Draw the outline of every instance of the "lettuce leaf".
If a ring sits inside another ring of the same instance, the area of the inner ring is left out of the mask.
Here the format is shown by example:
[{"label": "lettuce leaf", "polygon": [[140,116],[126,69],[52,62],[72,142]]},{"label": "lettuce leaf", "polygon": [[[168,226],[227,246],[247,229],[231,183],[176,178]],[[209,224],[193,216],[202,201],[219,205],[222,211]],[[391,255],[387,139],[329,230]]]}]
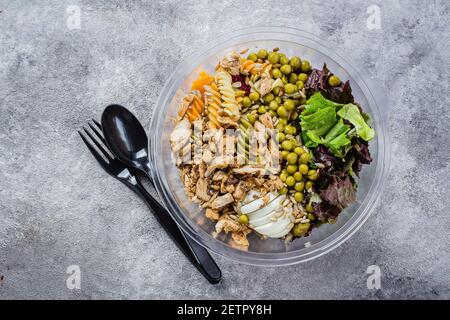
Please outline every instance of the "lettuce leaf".
[{"label": "lettuce leaf", "polygon": [[307,115],[311,114],[315,112],[320,109],[322,109],[328,107],[340,107],[344,105],[342,104],[336,103],[332,101],[325,98],[320,92],[317,92],[309,98],[306,102],[306,107],[302,114]]},{"label": "lettuce leaf", "polygon": [[334,107],[327,107],[320,109],[313,113],[314,114],[306,115],[301,114],[300,118],[302,119],[300,124],[303,130],[308,132],[309,131],[318,136],[323,136],[334,126],[337,121],[336,115],[336,111]]},{"label": "lettuce leaf", "polygon": [[375,133],[374,129],[372,128],[366,123],[357,106],[353,104],[345,104],[337,113],[340,117],[350,122],[354,126],[359,137],[360,137],[366,141],[370,140],[374,137]]}]

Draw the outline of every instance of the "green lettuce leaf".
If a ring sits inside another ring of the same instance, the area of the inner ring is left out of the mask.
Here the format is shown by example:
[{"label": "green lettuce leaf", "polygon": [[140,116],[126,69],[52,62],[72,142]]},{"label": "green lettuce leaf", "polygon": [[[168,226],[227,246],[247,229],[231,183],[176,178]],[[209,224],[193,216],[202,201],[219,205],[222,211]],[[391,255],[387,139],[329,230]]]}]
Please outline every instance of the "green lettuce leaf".
[{"label": "green lettuce leaf", "polygon": [[350,129],[350,127],[345,124],[344,123],[342,119],[340,118],[336,124],[331,128],[325,136],[324,139],[325,142],[329,142],[331,141],[338,136],[344,133],[344,134],[348,132]]},{"label": "green lettuce leaf", "polygon": [[301,125],[303,131],[310,131],[318,136],[323,136],[334,126],[337,121],[336,115],[336,111],[334,107],[327,107],[320,109],[312,114],[308,115],[301,114],[301,121],[300,125]]},{"label": "green lettuce leaf", "polygon": [[328,107],[333,107],[337,108],[343,106],[343,104],[336,103],[332,101],[325,98],[320,92],[317,92],[309,98],[306,103],[307,106],[303,112],[304,115],[314,114],[317,110],[322,109]]},{"label": "green lettuce leaf", "polygon": [[357,106],[353,104],[346,104],[339,110],[337,114],[342,118],[348,121],[353,124],[355,128],[358,135],[359,136],[366,141],[370,140],[374,137],[375,133],[374,129],[372,128],[366,123]]},{"label": "green lettuce leaf", "polygon": [[326,145],[336,156],[341,157],[343,156],[342,152],[343,148],[344,147],[350,144],[351,142],[347,137],[345,132],[339,135],[330,141],[325,143],[325,147]]}]

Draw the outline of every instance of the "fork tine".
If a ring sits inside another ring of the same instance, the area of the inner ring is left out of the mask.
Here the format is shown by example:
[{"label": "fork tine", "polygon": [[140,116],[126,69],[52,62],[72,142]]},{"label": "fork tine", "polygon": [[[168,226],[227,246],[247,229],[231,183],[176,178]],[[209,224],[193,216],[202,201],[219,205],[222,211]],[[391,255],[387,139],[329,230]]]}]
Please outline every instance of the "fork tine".
[{"label": "fork tine", "polygon": [[82,131],[78,131],[79,134],[89,150],[97,160],[103,167],[106,167],[108,164],[98,152],[98,151],[93,148],[93,147],[87,140],[81,132]]},{"label": "fork tine", "polygon": [[99,127],[97,128],[102,131],[102,127],[101,124],[94,119],[91,120],[97,125],[95,126]]},{"label": "fork tine", "polygon": [[[89,126],[96,135],[100,140],[102,143],[106,145],[105,139],[104,138],[102,134],[100,133],[99,132],[97,128],[90,123],[88,123]],[[100,129],[101,131],[101,126]]]},{"label": "fork tine", "polygon": [[[112,159],[111,157],[106,150],[95,138],[84,126],[83,128],[85,133],[89,136],[92,141],[103,154],[110,162]],[[95,134],[98,135],[98,134],[99,133]]]}]

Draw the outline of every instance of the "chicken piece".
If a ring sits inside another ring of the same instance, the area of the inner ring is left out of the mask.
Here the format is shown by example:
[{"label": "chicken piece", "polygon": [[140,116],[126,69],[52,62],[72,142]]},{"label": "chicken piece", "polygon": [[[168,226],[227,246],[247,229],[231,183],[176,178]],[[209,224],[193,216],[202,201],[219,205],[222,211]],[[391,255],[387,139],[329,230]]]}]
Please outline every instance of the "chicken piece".
[{"label": "chicken piece", "polygon": [[233,197],[235,200],[236,201],[241,201],[245,196],[247,192],[247,189],[245,188],[245,184],[242,180],[241,182],[239,182],[235,189],[234,194],[233,192]]},{"label": "chicken piece", "polygon": [[219,171],[217,172],[213,175],[212,180],[216,182],[221,181],[222,181],[225,176],[226,178],[226,174],[222,171]]},{"label": "chicken piece", "polygon": [[260,116],[259,117],[259,121],[267,128],[272,129],[274,128],[272,118],[268,112],[267,112]]},{"label": "chicken piece", "polygon": [[219,233],[223,231],[226,233],[231,232],[237,232],[242,231],[245,227],[245,226],[234,220],[229,217],[229,216],[225,214],[219,217],[219,219],[215,226],[215,230],[218,234]]},{"label": "chicken piece", "polygon": [[190,139],[192,131],[191,129],[191,125],[188,119],[184,118],[178,123],[172,132],[170,138],[170,142],[172,149],[173,152],[176,153],[180,151],[187,143]]},{"label": "chicken piece", "polygon": [[211,220],[215,220],[215,221],[219,220],[219,215],[218,211],[214,210],[210,208],[207,208],[205,214],[206,217]]},{"label": "chicken piece", "polygon": [[233,203],[234,199],[232,195],[229,193],[226,194],[218,197],[211,203],[211,208],[216,209],[222,208],[223,207],[231,203]]},{"label": "chicken piece", "polygon": [[265,78],[263,79],[262,79],[259,90],[261,96],[265,96],[267,94],[271,92],[272,88],[272,86],[273,80],[269,78]]},{"label": "chicken piece", "polygon": [[211,196],[208,193],[208,185],[205,179],[203,178],[201,178],[197,180],[196,187],[196,196],[200,199],[204,201],[206,201],[210,200]]},{"label": "chicken piece", "polygon": [[231,237],[235,244],[242,247],[249,247],[249,242],[245,233],[243,232],[232,232],[231,235]]},{"label": "chicken piece", "polygon": [[178,115],[180,119],[184,117],[187,112],[189,108],[189,107],[193,101],[195,95],[191,93],[184,96],[180,104]]},{"label": "chicken piece", "polygon": [[232,75],[238,75],[240,71],[240,55],[235,52],[233,52],[227,56],[220,61],[220,66],[227,71]]},{"label": "chicken piece", "polygon": [[233,170],[233,173],[245,175],[243,174],[253,174],[258,173],[262,170],[260,169],[262,168],[249,165],[248,165],[238,168],[231,169]]},{"label": "chicken piece", "polygon": [[231,164],[233,163],[233,157],[222,156],[213,159],[210,165],[208,165],[205,173],[205,177],[209,177],[216,169],[223,169],[227,167]]}]

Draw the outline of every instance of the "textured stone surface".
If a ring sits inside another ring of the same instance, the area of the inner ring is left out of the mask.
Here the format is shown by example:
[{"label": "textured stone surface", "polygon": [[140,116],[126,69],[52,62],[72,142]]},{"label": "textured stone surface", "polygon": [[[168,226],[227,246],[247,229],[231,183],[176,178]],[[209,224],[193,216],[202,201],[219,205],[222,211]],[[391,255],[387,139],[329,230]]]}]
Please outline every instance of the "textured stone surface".
[{"label": "textured stone surface", "polygon": [[[0,277],[0,298],[244,298],[345,298],[450,298],[449,135],[450,6],[448,1],[285,1],[247,0],[243,2],[217,1],[214,6],[203,0],[191,1],[14,1],[0,0]],[[389,121],[392,137],[392,169],[386,189],[374,213],[352,239],[331,253],[305,264],[280,268],[262,268],[237,264],[217,256],[225,278],[220,285],[210,286],[169,241],[141,201],[102,171],[82,144],[76,132],[90,117],[98,118],[106,105],[114,102],[126,105],[147,125],[159,92],[175,65],[195,50],[227,30],[253,25],[269,24],[298,27],[333,41],[365,70],[386,86],[392,102]],[[82,271],[82,290],[67,290],[65,282],[67,265],[78,264]],[[368,290],[366,286],[366,267],[378,264],[382,272],[382,290]],[[381,5],[382,30],[370,30],[366,27],[367,7],[373,4]],[[68,30],[64,13],[68,5],[79,5],[82,14],[80,30]]]}]

